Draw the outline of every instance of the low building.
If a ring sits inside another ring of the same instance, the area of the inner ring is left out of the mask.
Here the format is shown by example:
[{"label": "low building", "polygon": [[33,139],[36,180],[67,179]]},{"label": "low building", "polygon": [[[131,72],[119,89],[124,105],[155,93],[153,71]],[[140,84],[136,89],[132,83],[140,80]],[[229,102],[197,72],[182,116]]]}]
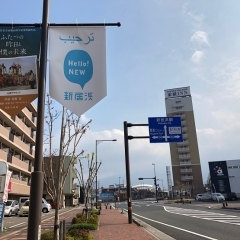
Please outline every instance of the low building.
[{"label": "low building", "polygon": [[238,198],[240,198],[240,187],[239,183],[240,177],[240,161],[239,159],[237,160],[229,160],[221,161],[209,162],[209,167],[211,184],[211,188],[212,192],[217,192],[222,194],[226,197],[227,193],[234,192],[237,194]]},{"label": "low building", "polygon": [[[68,206],[74,206],[77,204],[77,200],[79,196],[79,194],[77,190],[76,189],[76,184],[74,183],[77,177],[75,172],[74,169],[74,165],[70,166],[69,171],[66,177],[63,189],[63,195],[61,199],[62,199],[60,203],[63,207]],[[53,164],[52,168],[54,181],[55,185],[57,182],[57,172],[59,160],[59,156],[54,156],[53,159]],[[52,178],[51,171],[49,171],[48,164],[49,159],[50,158],[46,157],[42,160],[45,162],[43,171],[44,170],[48,179]],[[44,183],[43,196],[47,201],[51,202],[51,198],[47,192],[47,188],[46,183]],[[71,156],[66,156],[64,162],[64,170],[66,171],[68,167],[71,160]],[[50,185],[52,181],[48,181]]]},{"label": "low building", "polygon": [[30,177],[33,170],[33,166],[35,155],[35,138],[37,119],[37,110],[36,106],[32,103],[19,112],[16,116],[12,117],[6,113],[2,110],[0,110],[0,160],[8,162],[9,169],[12,173],[12,174],[9,186],[9,192],[8,199],[15,200],[19,200],[19,197],[24,196],[30,196]]}]

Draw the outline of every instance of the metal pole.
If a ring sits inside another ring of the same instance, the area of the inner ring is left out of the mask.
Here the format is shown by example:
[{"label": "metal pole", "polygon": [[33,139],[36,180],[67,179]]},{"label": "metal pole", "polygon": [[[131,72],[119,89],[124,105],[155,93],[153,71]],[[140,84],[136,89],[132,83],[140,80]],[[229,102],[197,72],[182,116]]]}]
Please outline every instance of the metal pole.
[{"label": "metal pole", "polygon": [[155,180],[155,188],[156,200],[158,203],[157,192],[157,181],[156,176],[155,163],[152,163],[153,166],[154,164],[154,174],[155,178],[154,176]]},{"label": "metal pole", "polygon": [[121,177],[119,177],[119,202],[120,200],[120,181]]},{"label": "metal pole", "polygon": [[43,3],[42,27],[41,40],[40,69],[39,77],[38,90],[38,108],[37,119],[36,142],[36,146],[34,166],[34,172],[31,173],[30,199],[27,236],[27,240],[38,240],[40,236],[41,225],[42,203],[43,179],[42,165],[43,157],[42,153],[43,151],[43,143],[44,121],[45,99],[46,77],[47,50],[48,32],[48,22],[49,2],[48,0],[44,0]]},{"label": "metal pole", "polygon": [[98,200],[97,192],[98,188],[97,181],[97,170],[98,172],[97,168],[97,145],[98,141],[96,139],[96,144],[95,148],[96,148],[95,150],[96,154],[95,159],[95,163],[96,177],[96,190],[95,188],[96,192],[96,204]]},{"label": "metal pole", "polygon": [[131,189],[130,172],[129,155],[128,135],[127,123],[128,122],[124,121],[124,135],[125,153],[125,157],[126,173],[126,177],[127,193],[128,211],[128,223],[131,224],[132,224],[133,220],[132,219],[132,211],[131,194]]},{"label": "metal pole", "polygon": [[60,140],[59,153],[59,158],[57,168],[57,181],[56,191],[55,208],[54,231],[54,239],[57,240],[59,235],[58,230],[60,226],[59,225],[59,210],[60,194],[60,184],[61,170],[61,166],[63,160],[64,162],[64,159],[61,159],[63,154],[63,147],[65,135],[64,128],[65,112],[65,108],[63,105],[62,109],[62,113],[61,132]]}]

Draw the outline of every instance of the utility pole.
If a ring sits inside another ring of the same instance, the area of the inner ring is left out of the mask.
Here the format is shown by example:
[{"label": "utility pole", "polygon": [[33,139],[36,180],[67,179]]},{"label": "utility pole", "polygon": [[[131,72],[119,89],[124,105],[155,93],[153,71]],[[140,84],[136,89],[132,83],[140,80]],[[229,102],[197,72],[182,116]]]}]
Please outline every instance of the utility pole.
[{"label": "utility pole", "polygon": [[155,177],[154,178],[155,190],[156,198],[156,202],[158,202],[157,191],[158,193],[157,188],[157,181],[156,176],[155,163],[152,163],[152,164],[154,167],[154,173]]}]

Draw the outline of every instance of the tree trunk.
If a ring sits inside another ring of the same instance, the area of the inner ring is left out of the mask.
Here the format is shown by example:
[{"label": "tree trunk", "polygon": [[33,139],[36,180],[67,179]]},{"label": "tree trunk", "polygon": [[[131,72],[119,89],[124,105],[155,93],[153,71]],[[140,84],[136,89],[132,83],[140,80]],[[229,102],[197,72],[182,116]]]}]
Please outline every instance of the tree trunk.
[{"label": "tree trunk", "polygon": [[55,201],[55,212],[54,227],[54,240],[59,240],[59,228],[60,224],[59,219],[59,196],[56,196]]}]

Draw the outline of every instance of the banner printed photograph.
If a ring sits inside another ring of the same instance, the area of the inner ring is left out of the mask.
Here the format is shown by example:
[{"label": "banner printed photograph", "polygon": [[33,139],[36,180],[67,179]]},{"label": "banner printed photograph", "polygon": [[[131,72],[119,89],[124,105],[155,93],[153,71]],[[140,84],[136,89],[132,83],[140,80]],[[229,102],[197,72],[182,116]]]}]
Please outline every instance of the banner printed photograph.
[{"label": "banner printed photograph", "polygon": [[27,94],[36,94],[37,92],[37,56],[26,56],[28,57],[6,58],[0,58],[0,96],[2,96],[6,95],[11,91],[15,91],[16,95]]}]

